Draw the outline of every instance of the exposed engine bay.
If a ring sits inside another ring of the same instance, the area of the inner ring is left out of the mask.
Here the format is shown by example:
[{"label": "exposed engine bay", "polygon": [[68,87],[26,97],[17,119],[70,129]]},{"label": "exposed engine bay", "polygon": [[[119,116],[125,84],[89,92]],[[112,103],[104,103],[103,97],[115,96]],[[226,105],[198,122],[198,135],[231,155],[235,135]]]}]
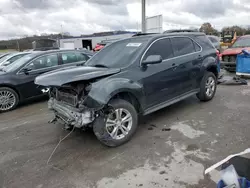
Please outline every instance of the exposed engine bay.
[{"label": "exposed engine bay", "polygon": [[74,126],[78,128],[82,128],[86,126],[92,122],[95,118],[95,111],[92,109],[90,109],[83,105],[83,103],[89,92],[91,88],[91,84],[76,83],[72,83],[70,84],[64,85],[61,87],[51,87],[49,91],[50,98],[48,102],[48,108],[54,112],[55,114],[55,118],[50,122],[54,122],[59,120],[64,124],[67,126]]}]

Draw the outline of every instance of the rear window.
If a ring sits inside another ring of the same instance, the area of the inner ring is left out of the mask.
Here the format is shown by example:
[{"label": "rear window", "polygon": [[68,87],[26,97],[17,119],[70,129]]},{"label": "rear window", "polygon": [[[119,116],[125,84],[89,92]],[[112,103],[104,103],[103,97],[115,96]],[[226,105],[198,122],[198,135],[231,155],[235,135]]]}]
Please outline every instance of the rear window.
[{"label": "rear window", "polygon": [[203,49],[214,49],[214,47],[210,40],[209,40],[207,36],[203,35],[198,35],[200,36],[195,36],[195,38],[198,43],[199,45],[200,43],[200,47],[201,45]]},{"label": "rear window", "polygon": [[211,42],[214,43],[218,42],[215,38],[211,37],[208,37]]}]

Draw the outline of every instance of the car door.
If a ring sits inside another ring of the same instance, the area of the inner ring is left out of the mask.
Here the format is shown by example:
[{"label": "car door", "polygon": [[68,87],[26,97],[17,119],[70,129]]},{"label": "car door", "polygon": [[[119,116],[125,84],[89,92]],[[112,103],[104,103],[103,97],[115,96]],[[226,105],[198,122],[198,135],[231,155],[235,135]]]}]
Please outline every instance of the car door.
[{"label": "car door", "polygon": [[160,64],[149,65],[145,68],[141,67],[142,80],[141,81],[144,88],[145,96],[146,101],[145,102],[147,108],[149,108],[169,100],[174,97],[177,87],[176,82],[176,78],[172,61],[173,57],[174,57],[170,40],[169,38],[163,38],[157,40],[153,42],[146,52],[144,56],[142,57],[142,61],[146,59],[149,55],[160,55],[163,60]]},{"label": "car door", "polygon": [[173,63],[175,67],[174,69],[175,75],[176,86],[178,86],[176,91],[176,95],[178,96],[189,92],[193,90],[194,88],[194,78],[196,77],[197,71],[194,70],[194,66],[196,58],[196,52],[194,44],[192,39],[188,37],[172,37],[171,40],[174,56]]},{"label": "car door", "polygon": [[48,54],[35,58],[37,59],[32,60],[17,73],[21,84],[20,84],[19,88],[21,91],[25,96],[22,97],[27,98],[28,98],[36,96],[42,94],[41,89],[39,86],[35,85],[34,81],[37,76],[39,75],[58,68],[58,55],[59,54],[56,53],[52,54]]}]

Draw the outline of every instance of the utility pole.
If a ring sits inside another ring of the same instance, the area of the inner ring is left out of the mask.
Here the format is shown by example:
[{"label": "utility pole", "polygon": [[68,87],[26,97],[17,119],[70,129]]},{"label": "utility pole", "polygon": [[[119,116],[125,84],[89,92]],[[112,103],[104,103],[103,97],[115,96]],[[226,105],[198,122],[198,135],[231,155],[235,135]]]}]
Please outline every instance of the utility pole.
[{"label": "utility pole", "polygon": [[20,51],[20,48],[18,39],[16,40],[17,46],[17,50]]},{"label": "utility pole", "polygon": [[63,40],[63,27],[61,23],[61,36]]},{"label": "utility pole", "polygon": [[146,0],[142,0],[142,24],[141,22],[142,29],[142,33],[146,33]]}]

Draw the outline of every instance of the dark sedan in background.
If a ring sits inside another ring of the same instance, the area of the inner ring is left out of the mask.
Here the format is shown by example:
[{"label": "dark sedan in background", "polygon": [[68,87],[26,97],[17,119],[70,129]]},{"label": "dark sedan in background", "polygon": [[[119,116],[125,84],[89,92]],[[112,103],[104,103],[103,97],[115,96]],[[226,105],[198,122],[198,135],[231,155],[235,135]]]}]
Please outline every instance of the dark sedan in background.
[{"label": "dark sedan in background", "polygon": [[0,59],[0,66],[7,66],[19,59],[24,56],[30,54],[29,52],[19,52],[15,53],[11,53],[7,55]]},{"label": "dark sedan in background", "polygon": [[78,65],[82,65],[93,55],[91,52],[76,50],[51,50],[53,51],[34,52],[23,57],[14,62],[8,66],[0,68],[0,112],[8,111],[13,109],[21,102],[27,99],[43,95],[41,88],[34,84],[34,80],[38,75],[60,68]]}]

